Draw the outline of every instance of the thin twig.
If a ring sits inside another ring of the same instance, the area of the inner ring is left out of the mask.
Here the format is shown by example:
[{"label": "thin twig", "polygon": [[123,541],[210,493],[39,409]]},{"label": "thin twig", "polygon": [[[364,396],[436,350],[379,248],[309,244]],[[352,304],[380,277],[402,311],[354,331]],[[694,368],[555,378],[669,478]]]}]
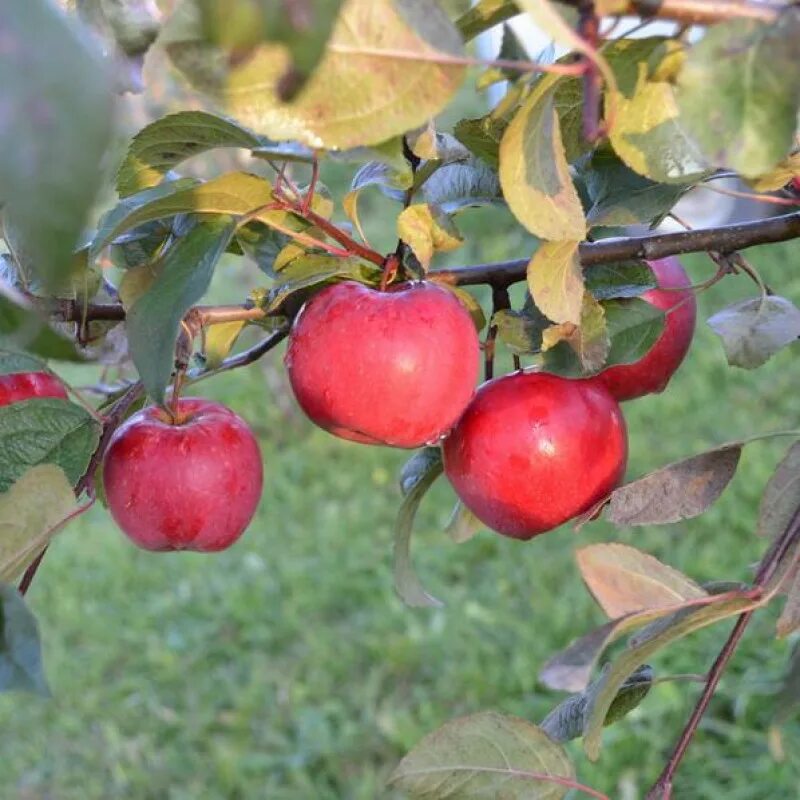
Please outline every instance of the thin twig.
[{"label": "thin twig", "polygon": [[[673,786],[674,776],[698,728],[700,722],[709,705],[725,669],[735,651],[755,609],[749,609],[741,614],[718,655],[708,674],[706,685],[681,734],[676,745],[661,774],[647,795],[645,800],[670,800]],[[800,507],[798,507],[784,531],[772,544],[762,559],[754,581],[754,588],[765,587],[772,580],[787,554],[797,542],[800,537]]]}]

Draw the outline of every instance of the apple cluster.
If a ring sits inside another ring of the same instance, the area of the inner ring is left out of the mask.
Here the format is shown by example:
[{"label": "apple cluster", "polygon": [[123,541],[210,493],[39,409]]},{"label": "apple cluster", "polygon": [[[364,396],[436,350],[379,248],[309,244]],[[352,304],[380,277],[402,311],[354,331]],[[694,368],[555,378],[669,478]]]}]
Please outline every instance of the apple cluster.
[{"label": "apple cluster", "polygon": [[[488,527],[511,538],[528,540],[586,512],[615,488],[626,472],[627,432],[619,402],[662,391],[686,355],[693,335],[697,306],[686,273],[676,258],[649,262],[659,285],[641,297],[666,312],[665,328],[652,348],[636,363],[612,366],[591,378],[569,379],[539,371],[519,371],[484,383],[478,388],[480,344],[470,314],[450,290],[428,281],[399,284],[382,292],[351,281],[325,287],[307,302],[294,321],[285,358],[290,383],[299,405],[313,422],[338,437],[361,443],[407,448],[442,444],[445,473],[462,502]],[[262,461],[257,441],[247,424],[230,409],[203,398],[180,398],[169,411],[152,405],[133,414],[112,436],[103,461],[103,482],[109,511],[121,530],[140,547],[154,551],[193,550],[205,552],[226,549],[242,535],[255,513],[263,485]],[[63,384],[49,372],[31,372],[0,377],[0,405],[36,398],[68,398]]]}]

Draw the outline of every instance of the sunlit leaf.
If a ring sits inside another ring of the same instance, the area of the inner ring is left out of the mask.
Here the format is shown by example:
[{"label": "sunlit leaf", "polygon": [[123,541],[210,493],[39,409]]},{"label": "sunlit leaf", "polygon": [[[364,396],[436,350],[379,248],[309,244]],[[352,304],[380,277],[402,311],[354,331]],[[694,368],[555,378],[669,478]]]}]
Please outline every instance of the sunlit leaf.
[{"label": "sunlit leaf", "polygon": [[495,798],[506,800],[558,800],[566,794],[568,788],[547,778],[558,777],[574,781],[574,768],[565,750],[538,727],[525,720],[490,712],[484,712],[452,720],[427,736],[404,758],[389,778],[389,784],[408,793],[410,798],[450,798],[462,800],[477,800]]},{"label": "sunlit leaf", "polygon": [[586,223],[581,203],[570,175],[562,140],[554,99],[559,76],[546,75],[537,82],[503,135],[500,147],[500,179],[505,199],[517,219],[530,231],[543,239],[581,241],[586,234]]},{"label": "sunlit leaf", "polygon": [[583,273],[578,252],[578,241],[557,241],[555,242],[543,242],[534,254],[527,268],[527,280],[529,289],[535,303],[543,314],[555,323],[570,322],[580,325],[584,293]]},{"label": "sunlit leaf", "polygon": [[576,558],[583,578],[589,589],[608,617],[613,619],[635,611],[674,605],[683,601],[703,597],[708,595],[697,583],[673,568],[664,564],[654,557],[635,548],[617,543],[586,546],[577,551]]},{"label": "sunlit leaf", "polygon": [[397,234],[411,249],[424,269],[429,268],[434,252],[446,252],[456,249],[463,243],[463,239],[449,216],[436,206],[428,203],[418,203],[405,208],[397,218]]}]

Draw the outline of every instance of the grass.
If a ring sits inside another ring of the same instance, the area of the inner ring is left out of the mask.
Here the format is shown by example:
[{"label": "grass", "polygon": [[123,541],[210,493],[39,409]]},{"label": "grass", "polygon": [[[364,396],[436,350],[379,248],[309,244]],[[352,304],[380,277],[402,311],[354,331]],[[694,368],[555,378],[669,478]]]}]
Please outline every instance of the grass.
[{"label": "grass", "polygon": [[[618,540],[644,549],[699,580],[747,579],[765,544],[753,535],[760,493],[787,440],[749,445],[735,481],[715,506],[698,520],[667,527],[619,531],[597,522],[575,536],[568,528],[522,545],[485,532],[456,547],[441,532],[454,496],[441,480],[421,507],[414,546],[414,559],[424,581],[447,605],[439,610],[406,610],[393,595],[390,567],[391,528],[399,496],[395,477],[407,453],[343,443],[310,426],[289,401],[278,357],[202,385],[202,392],[229,404],[255,426],[262,443],[266,477],[263,501],[249,532],[229,551],[216,556],[147,554],[128,544],[99,506],[59,536],[28,597],[41,622],[46,663],[55,698],[47,701],[21,694],[0,696],[0,797],[30,800],[192,800],[204,798],[292,800],[389,797],[384,780],[401,756],[428,732],[454,716],[492,708],[538,721],[561,698],[536,682],[543,660],[604,619],[580,582],[572,556],[574,548],[589,542]],[[691,355],[665,394],[626,405],[631,441],[630,476],[718,443],[768,430],[798,427],[796,351],[785,351],[756,373],[728,369],[715,336],[701,323]],[[772,756],[766,736],[790,642],[774,640],[775,609],[759,614],[726,676],[680,773],[676,798],[748,800],[796,796],[800,773],[800,726],[795,719],[783,728],[783,761]],[[655,778],[698,693],[697,684],[676,682],[657,685],[637,711],[605,732],[602,759],[591,765],[573,743],[580,779],[618,799],[640,798]],[[463,262],[525,254],[529,241],[490,214],[466,219],[473,243],[456,257]],[[678,643],[652,660],[658,675],[705,671],[727,632],[727,623]],[[796,246],[784,245],[753,252],[754,261],[779,292],[800,300],[800,280],[784,268],[798,254]],[[703,315],[753,291],[746,278],[731,278],[700,299]],[[686,259],[697,278],[710,274],[711,264],[698,257]],[[382,201],[366,198],[363,215],[380,213]]]}]

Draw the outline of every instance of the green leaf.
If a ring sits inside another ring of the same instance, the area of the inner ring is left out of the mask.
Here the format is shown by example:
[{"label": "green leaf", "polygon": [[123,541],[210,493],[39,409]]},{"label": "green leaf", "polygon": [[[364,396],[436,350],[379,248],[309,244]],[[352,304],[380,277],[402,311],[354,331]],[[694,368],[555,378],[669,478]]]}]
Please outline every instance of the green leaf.
[{"label": "green leaf", "polygon": [[622,298],[608,300],[603,302],[607,327],[611,343],[606,365],[634,363],[643,357],[653,346],[663,331],[665,323],[665,316],[662,310],[639,298]]},{"label": "green leaf", "polygon": [[22,350],[46,358],[74,361],[83,361],[82,357],[72,342],[58,334],[48,326],[47,320],[36,311],[26,306],[24,299],[20,296],[20,303],[13,302],[17,292],[4,292],[0,285],[0,348],[8,350]]},{"label": "green leaf", "polygon": [[397,234],[411,249],[425,271],[429,267],[434,253],[451,251],[461,246],[463,239],[449,216],[436,206],[428,203],[418,203],[405,208],[397,218]]},{"label": "green leaf", "polygon": [[[584,691],[567,698],[549,713],[539,726],[554,741],[561,743],[582,737],[587,711],[592,697],[599,685],[599,681],[595,681]],[[651,666],[643,665],[625,680],[611,706],[604,722],[605,727],[623,718],[640,704],[652,686],[654,674]]]},{"label": "green leaf", "polygon": [[638,259],[632,259],[612,263],[593,266],[585,271],[584,280],[586,288],[596,299],[601,300],[636,297],[657,286],[657,281],[652,270],[646,262]]},{"label": "green leaf", "polygon": [[472,538],[485,526],[460,500],[458,500],[454,506],[445,528],[447,534],[455,543],[462,543],[467,541]]},{"label": "green leaf", "polygon": [[689,50],[686,62],[678,77],[681,122],[695,138],[712,166],[731,167],[745,176],[753,178],[774,168],[791,150],[794,140],[800,103],[800,76],[797,66],[800,61],[800,9],[787,7],[774,24],[766,24],[753,20],[729,20],[709,27],[703,38]]},{"label": "green leaf", "polygon": [[779,637],[785,637],[793,633],[800,628],[800,571],[795,571],[789,582],[786,601],[776,625],[776,635]]},{"label": "green leaf", "polygon": [[121,198],[159,184],[169,171],[188,158],[222,147],[230,147],[252,149],[273,144],[268,140],[255,134],[233,120],[203,111],[192,110],[175,113],[161,118],[143,128],[135,135],[119,168],[116,179],[116,188]]},{"label": "green leaf", "polygon": [[42,361],[26,354],[15,351],[0,348],[0,376],[30,372],[37,372],[46,371],[46,364]]},{"label": "green leaf", "polygon": [[775,538],[786,529],[800,503],[800,442],[795,442],[791,446],[768,481],[761,499],[757,529],[757,535],[764,537]]},{"label": "green leaf", "polygon": [[216,264],[228,245],[236,224],[229,216],[218,216],[203,221],[173,245],[166,253],[155,281],[145,293],[137,299],[127,314],[126,322],[130,353],[148,395],[157,403],[163,404],[165,393],[172,371],[176,341],[180,323],[184,315],[207,291]]},{"label": "green leaf", "polygon": [[612,227],[652,223],[663,217],[689,188],[691,184],[660,183],[652,181],[629,168],[610,149],[599,149],[579,169],[591,204],[587,212],[587,221],[591,226]]},{"label": "green leaf", "polygon": [[800,311],[789,299],[774,295],[753,298],[736,303],[718,312],[708,319],[708,324],[721,339],[729,365],[752,369],[762,365],[781,349],[794,342],[800,337]]},{"label": "green leaf", "polygon": [[[185,213],[241,216],[272,203],[272,187],[267,179],[243,172],[231,172],[206,182],[187,186],[180,181],[181,187],[163,184],[126,198],[102,220],[92,247],[93,252],[98,253],[119,234],[153,220]],[[258,217],[262,222],[268,222],[268,211]]]},{"label": "green leaf", "polygon": [[[542,332],[542,350],[548,353],[555,345],[563,343],[570,347],[577,359],[579,367],[579,374],[591,374],[601,369],[606,362],[611,344],[606,324],[604,307],[588,291],[584,293],[579,327],[569,322],[553,325]],[[545,365],[553,366],[553,361],[550,355],[545,355]]]},{"label": "green leaf", "polygon": [[584,748],[590,759],[597,760],[600,751],[602,726],[612,702],[626,679],[635,669],[650,659],[653,654],[668,644],[702,628],[741,613],[754,605],[752,599],[747,597],[734,597],[720,600],[714,603],[694,609],[685,615],[675,619],[673,624],[657,635],[636,646],[631,647],[623,652],[606,672],[601,676],[597,690],[588,709],[584,734]]},{"label": "green leaf", "polygon": [[66,474],[60,467],[54,464],[39,464],[26,471],[9,489],[0,495],[0,581],[8,582],[16,579],[47,545],[62,526],[77,510],[75,495]]},{"label": "green leaf", "polygon": [[586,232],[586,223],[579,197],[571,179],[563,145],[554,97],[559,78],[553,75],[545,75],[538,81],[503,135],[500,147],[500,179],[504,195],[511,210],[523,226],[540,238],[554,240],[583,240]]},{"label": "green leaf", "polygon": [[465,42],[469,41],[485,31],[521,13],[516,3],[512,0],[479,0],[473,7],[459,17],[455,23]]},{"label": "green leaf", "polygon": [[229,51],[231,60],[241,58],[259,44],[269,42],[284,44],[292,57],[276,88],[282,99],[289,100],[299,92],[322,56],[333,26],[339,13],[342,0],[308,0],[300,6],[287,5],[283,0],[198,0],[202,28],[208,41]]},{"label": "green leaf", "polygon": [[50,691],[44,674],[38,626],[34,616],[25,603],[24,599],[14,587],[6,584],[0,584],[0,692],[11,691],[26,691],[49,697]]},{"label": "green leaf", "polygon": [[277,279],[270,291],[264,306],[265,311],[271,314],[278,310],[291,296],[299,293],[304,301],[308,289],[333,281],[344,279],[354,280],[371,285],[377,285],[381,278],[381,269],[356,257],[342,258],[325,254],[307,253],[295,258],[278,272]]},{"label": "green leaf", "polygon": [[480,800],[494,798],[505,800],[560,800],[569,790],[563,784],[547,779],[553,777],[574,781],[574,768],[565,750],[540,728],[525,720],[488,711],[452,720],[426,737],[402,760],[389,779],[389,784],[406,792],[412,798],[450,798],[461,800]]},{"label": "green leaf", "polygon": [[413,607],[439,607],[444,605],[424,589],[412,565],[410,553],[410,542],[414,519],[421,500],[426,492],[443,471],[443,465],[440,448],[427,447],[414,454],[401,470],[400,485],[404,498],[399,509],[394,528],[394,583],[397,594],[406,605]]},{"label": "green leaf", "polygon": [[[465,69],[462,65],[436,63],[442,55],[463,56],[463,44],[455,28],[438,4],[421,4],[415,0],[348,0],[335,26],[322,61],[294,102],[285,104],[278,98],[278,84],[290,64],[289,50],[281,44],[262,44],[253,49],[242,61],[232,63],[223,50],[207,43],[196,4],[185,2],[167,25],[162,40],[172,61],[194,87],[211,98],[233,117],[276,140],[295,140],[314,148],[335,149],[378,143],[423,125],[443,108],[459,88]],[[408,57],[398,58],[387,54],[402,51]]]},{"label": "green leaf", "polygon": [[495,204],[503,202],[498,175],[482,161],[474,157],[465,161],[446,164],[435,171],[423,185],[423,194],[427,203],[440,207],[446,213],[453,214],[467,208]]},{"label": "green leaf", "polygon": [[742,443],[731,443],[673,463],[652,472],[617,489],[611,494],[604,518],[617,525],[628,526],[668,524],[698,516],[717,500],[735,474],[742,451]]},{"label": "green leaf", "polygon": [[536,309],[519,311],[503,309],[494,313],[491,324],[496,326],[498,338],[515,354],[522,355],[538,353],[541,349],[542,343],[542,333],[552,323]]},{"label": "green leaf", "polygon": [[577,563],[585,583],[607,616],[612,619],[636,611],[674,605],[683,601],[707,596],[706,592],[695,582],[675,569],[664,564],[654,557],[635,548],[617,543],[591,545],[580,549],[576,553]]},{"label": "green leaf", "polygon": [[66,400],[49,398],[27,400],[0,407],[0,493],[5,492],[31,468],[40,464],[54,464],[62,468],[71,485],[75,486],[83,475],[98,444],[101,431],[99,423],[81,407]]},{"label": "green leaf", "polygon": [[785,723],[796,713],[797,707],[800,702],[800,642],[795,642],[789,657],[786,670],[779,690],[775,699],[775,724]]},{"label": "green leaf", "polygon": [[618,156],[634,171],[656,182],[684,184],[699,180],[706,174],[707,165],[695,142],[682,127],[672,79],[681,64],[681,51],[664,45],[663,40],[659,38],[652,40],[622,40],[614,43],[614,49],[604,49],[603,53],[611,64],[618,81],[619,91],[606,90],[606,115],[613,106],[615,115],[614,123],[609,133],[610,142]]},{"label": "green leaf", "polygon": [[534,302],[543,314],[555,323],[570,322],[580,325],[584,294],[583,274],[578,251],[579,241],[556,241],[542,243],[534,254],[527,268],[527,277],[528,287]]},{"label": "green leaf", "polygon": [[14,223],[36,267],[38,276],[48,285],[58,284],[72,264],[70,256],[78,241],[104,174],[98,165],[110,140],[112,102],[109,79],[101,61],[79,29],[47,0],[7,0],[3,4],[3,46],[0,50],[0,84],[3,88],[3,122],[0,126],[0,203],[5,203],[4,214]]}]

